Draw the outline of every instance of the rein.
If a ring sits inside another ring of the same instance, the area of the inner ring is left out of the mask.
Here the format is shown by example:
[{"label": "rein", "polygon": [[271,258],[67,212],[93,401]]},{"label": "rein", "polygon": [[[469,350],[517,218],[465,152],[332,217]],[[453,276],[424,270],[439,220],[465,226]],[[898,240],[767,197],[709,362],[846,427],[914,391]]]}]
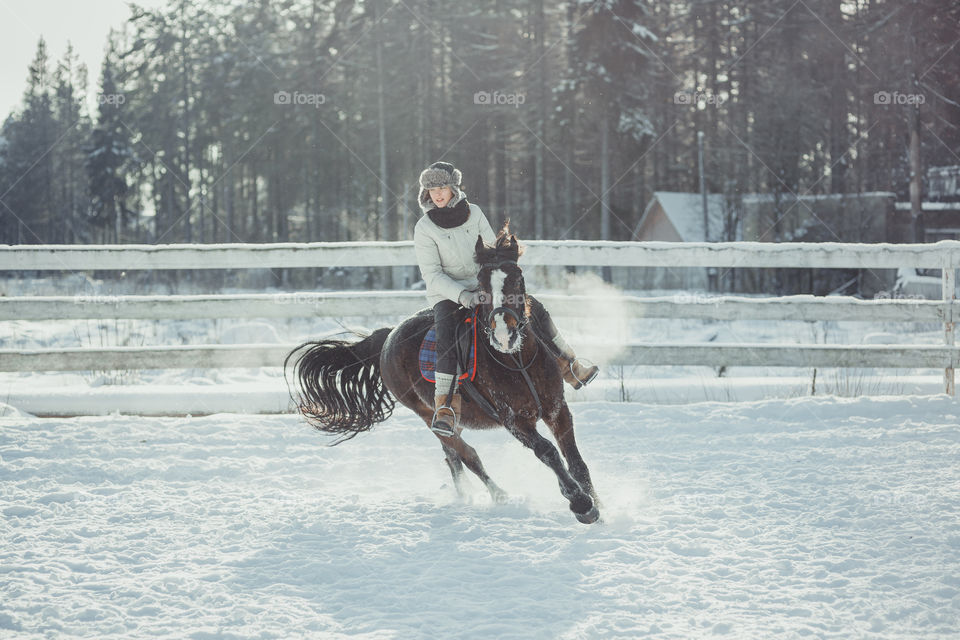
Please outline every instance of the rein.
[{"label": "rein", "polygon": [[486,349],[492,360],[505,369],[515,372],[519,372],[523,377],[537,406],[537,421],[542,417],[542,404],[531,377],[528,370],[535,360],[539,352],[539,340],[535,340],[536,350],[528,362],[525,365],[522,360],[522,352],[520,358],[512,354],[508,354],[513,362],[518,366],[512,367],[498,359],[488,341],[483,341]]}]

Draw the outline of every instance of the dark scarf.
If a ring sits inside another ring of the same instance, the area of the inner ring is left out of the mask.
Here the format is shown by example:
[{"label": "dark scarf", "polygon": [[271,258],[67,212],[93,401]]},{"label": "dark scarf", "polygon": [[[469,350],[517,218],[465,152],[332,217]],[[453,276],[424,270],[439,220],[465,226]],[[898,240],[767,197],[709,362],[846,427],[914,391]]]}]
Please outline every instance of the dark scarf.
[{"label": "dark scarf", "polygon": [[466,222],[470,215],[469,202],[464,198],[451,208],[446,206],[441,208],[435,207],[425,212],[431,221],[440,227],[447,229],[457,227]]}]

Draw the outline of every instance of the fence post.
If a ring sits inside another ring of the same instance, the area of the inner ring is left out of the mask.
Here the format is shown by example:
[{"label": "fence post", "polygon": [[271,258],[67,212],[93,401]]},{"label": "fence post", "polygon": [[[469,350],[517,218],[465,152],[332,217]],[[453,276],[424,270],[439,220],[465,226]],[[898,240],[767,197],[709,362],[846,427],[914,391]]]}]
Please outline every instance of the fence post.
[{"label": "fence post", "polygon": [[[944,258],[942,268],[942,297],[945,307],[944,325],[945,331],[945,344],[953,347],[955,343],[953,309],[953,303],[956,298],[955,289],[955,268],[952,255]],[[951,359],[949,367],[945,371],[944,378],[946,395],[955,396],[954,364]]]}]

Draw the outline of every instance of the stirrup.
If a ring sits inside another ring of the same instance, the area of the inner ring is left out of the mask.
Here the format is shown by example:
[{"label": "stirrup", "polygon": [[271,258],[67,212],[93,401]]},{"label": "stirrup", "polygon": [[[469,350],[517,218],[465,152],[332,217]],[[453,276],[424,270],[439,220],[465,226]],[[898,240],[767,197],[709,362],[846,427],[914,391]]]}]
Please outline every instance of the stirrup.
[{"label": "stirrup", "polygon": [[[454,409],[448,403],[435,409],[429,429],[438,435],[452,437],[457,435],[456,426],[458,422],[458,417]],[[448,409],[452,416],[453,424],[448,428],[445,421],[438,424],[437,417],[441,409]]]},{"label": "stirrup", "polygon": [[589,368],[581,364],[586,369],[594,368],[593,372],[584,379],[580,379],[576,374],[574,370],[574,363],[580,361],[580,358],[573,358],[568,361],[568,366],[572,377],[579,382],[579,386],[574,388],[579,389],[588,384],[596,378],[599,372],[599,368],[591,364]]}]

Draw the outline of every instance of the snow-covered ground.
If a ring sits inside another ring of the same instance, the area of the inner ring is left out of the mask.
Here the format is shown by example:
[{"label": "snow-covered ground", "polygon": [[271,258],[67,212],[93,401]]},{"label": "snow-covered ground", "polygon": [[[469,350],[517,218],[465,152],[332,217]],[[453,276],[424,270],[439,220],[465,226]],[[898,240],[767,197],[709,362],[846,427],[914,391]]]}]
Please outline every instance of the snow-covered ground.
[{"label": "snow-covered ground", "polygon": [[584,401],[572,405],[581,446],[603,502],[603,523],[580,525],[568,511],[551,473],[504,431],[468,433],[491,474],[513,497],[508,504],[493,506],[474,477],[466,500],[456,498],[439,446],[417,417],[402,408],[372,432],[335,448],[292,415],[167,418],[100,417],[41,419],[14,413],[0,419],[0,637],[379,638],[688,638],[721,635],[738,638],[947,638],[960,629],[960,433],[957,403],[942,396],[889,398],[810,398],[672,406]]},{"label": "snow-covered ground", "polygon": [[[507,504],[492,505],[478,481],[464,500],[455,496],[439,445],[417,417],[402,407],[375,431],[333,449],[294,415],[242,415],[288,408],[280,369],[0,374],[0,637],[381,638],[686,638],[719,635],[734,637],[912,638],[953,637],[960,626],[960,434],[957,403],[942,392],[942,372],[927,370],[820,370],[814,391],[811,369],[604,366],[602,377],[582,392],[568,392],[581,445],[603,501],[603,523],[583,526],[569,513],[552,474],[504,431],[468,433],[494,479],[513,496]],[[340,331],[337,319],[282,320],[0,322],[0,348],[271,342],[296,342]],[[600,333],[609,339],[681,342],[939,343],[943,328],[933,324],[738,322],[604,318],[609,322],[558,320],[573,344]],[[98,282],[4,281],[0,295],[147,293]],[[57,407],[81,409],[91,417],[37,418],[21,411]],[[128,417],[115,412],[190,413],[206,417]],[[369,328],[394,324],[396,319],[367,319]],[[582,353],[603,363],[604,354]]]}]

